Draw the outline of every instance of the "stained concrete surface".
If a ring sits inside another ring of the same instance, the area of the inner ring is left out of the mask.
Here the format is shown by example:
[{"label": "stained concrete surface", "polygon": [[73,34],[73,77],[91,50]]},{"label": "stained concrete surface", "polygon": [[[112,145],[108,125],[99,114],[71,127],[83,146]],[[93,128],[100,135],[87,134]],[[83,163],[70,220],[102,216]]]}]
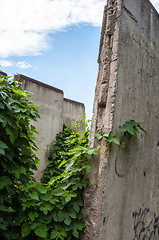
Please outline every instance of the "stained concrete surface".
[{"label": "stained concrete surface", "polygon": [[[92,159],[93,169],[90,175],[90,184],[85,193],[85,206],[84,211],[86,219],[86,227],[83,237],[84,240],[142,240],[146,239],[151,240],[159,240],[159,133],[159,16],[157,12],[148,0],[108,0],[104,14],[99,57],[99,69],[94,104],[94,114],[92,124],[90,146],[101,146],[99,156]],[[134,139],[128,139],[126,148],[113,145],[106,148],[99,142],[93,138],[93,133],[108,131],[120,136],[123,136],[118,127],[131,119],[141,122],[149,135],[142,133],[139,134],[139,142]]]}]

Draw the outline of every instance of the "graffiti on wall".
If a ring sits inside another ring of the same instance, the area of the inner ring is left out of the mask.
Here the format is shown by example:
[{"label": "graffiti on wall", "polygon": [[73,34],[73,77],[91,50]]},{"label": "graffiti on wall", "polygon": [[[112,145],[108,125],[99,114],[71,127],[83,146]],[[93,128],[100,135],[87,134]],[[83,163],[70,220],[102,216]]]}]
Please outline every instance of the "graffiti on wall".
[{"label": "graffiti on wall", "polygon": [[159,220],[159,216],[150,212],[150,209],[146,208],[144,210],[140,209],[137,213],[137,211],[133,212],[133,214],[132,216],[134,220],[134,236],[133,240],[154,240],[154,239],[154,235],[156,237],[158,236],[158,238],[155,238],[155,239],[159,239]]}]

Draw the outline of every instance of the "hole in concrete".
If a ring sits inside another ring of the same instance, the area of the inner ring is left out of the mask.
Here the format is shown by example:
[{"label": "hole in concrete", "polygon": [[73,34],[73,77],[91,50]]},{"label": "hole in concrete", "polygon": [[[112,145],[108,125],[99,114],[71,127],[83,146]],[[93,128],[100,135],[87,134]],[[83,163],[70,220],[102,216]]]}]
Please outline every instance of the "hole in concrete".
[{"label": "hole in concrete", "polygon": [[106,221],[106,217],[104,217],[103,222],[104,225]]},{"label": "hole in concrete", "polygon": [[159,141],[157,144],[157,148],[159,151]]},{"label": "hole in concrete", "polygon": [[144,170],[143,175],[144,173],[144,178],[146,176],[146,172]]},{"label": "hole in concrete", "polygon": [[115,1],[112,1],[112,5],[114,5]]},{"label": "hole in concrete", "polygon": [[115,11],[111,10],[111,14],[115,13],[113,12]]}]

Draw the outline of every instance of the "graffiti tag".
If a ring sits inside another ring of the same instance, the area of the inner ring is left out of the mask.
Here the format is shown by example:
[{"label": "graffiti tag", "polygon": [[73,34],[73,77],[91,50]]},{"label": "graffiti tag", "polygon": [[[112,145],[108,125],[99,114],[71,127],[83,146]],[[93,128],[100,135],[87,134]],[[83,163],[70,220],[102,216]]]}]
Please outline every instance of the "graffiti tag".
[{"label": "graffiti tag", "polygon": [[[152,214],[148,208],[143,209],[145,210],[140,209],[137,213],[137,211],[133,212],[132,218],[133,216],[134,220],[134,236],[133,240],[153,240],[155,235],[157,237],[159,237],[159,216],[156,216],[156,214]],[[159,238],[155,238],[155,239],[159,239]]]}]

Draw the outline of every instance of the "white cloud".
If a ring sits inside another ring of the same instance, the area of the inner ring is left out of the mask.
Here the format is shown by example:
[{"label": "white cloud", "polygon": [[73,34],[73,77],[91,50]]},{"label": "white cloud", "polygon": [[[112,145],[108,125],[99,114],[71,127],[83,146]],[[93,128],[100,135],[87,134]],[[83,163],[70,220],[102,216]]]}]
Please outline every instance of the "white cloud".
[{"label": "white cloud", "polygon": [[48,34],[55,31],[60,30],[72,25],[76,24],[85,23],[90,24],[94,26],[100,26],[102,22],[102,15],[104,7],[106,0],[13,0],[0,0],[0,41],[0,57],[6,58],[7,57],[16,55],[20,56],[31,55],[35,55],[40,54],[42,50],[46,49],[48,46]]},{"label": "white cloud", "polygon": [[[42,51],[48,47],[48,33],[64,29],[72,25],[77,24],[83,23],[90,24],[94,26],[100,26],[102,22],[103,10],[107,0],[0,0],[0,57],[5,58],[11,56],[28,56],[41,54]],[[151,0],[155,7],[159,9],[159,0]]]},{"label": "white cloud", "polygon": [[25,69],[33,67],[30,65],[32,64],[30,64],[25,61],[20,61],[22,62],[17,62],[16,67],[20,67],[18,68]]},{"label": "white cloud", "polygon": [[3,67],[12,67],[13,66],[18,67],[22,69],[32,68],[30,67],[32,67],[31,64],[27,63],[29,62],[24,61],[20,61],[16,63],[13,62],[8,60],[2,59],[0,59],[0,66]]},{"label": "white cloud", "polygon": [[0,59],[0,66],[3,67],[8,67],[13,66],[13,63],[11,61]]}]

